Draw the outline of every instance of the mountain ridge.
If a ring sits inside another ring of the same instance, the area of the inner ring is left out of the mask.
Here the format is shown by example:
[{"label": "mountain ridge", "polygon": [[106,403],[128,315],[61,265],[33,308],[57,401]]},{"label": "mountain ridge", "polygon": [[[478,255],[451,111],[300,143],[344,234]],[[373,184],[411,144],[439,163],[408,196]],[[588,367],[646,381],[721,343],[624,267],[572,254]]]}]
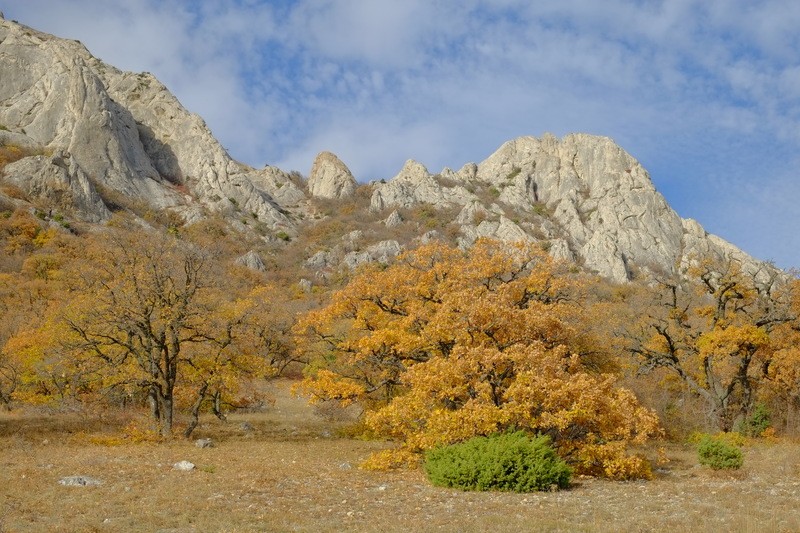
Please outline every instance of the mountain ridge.
[{"label": "mountain ridge", "polygon": [[[360,193],[369,197],[367,212],[386,228],[394,215],[419,230],[406,242],[380,238],[377,225],[325,261],[325,268],[356,265],[366,260],[386,260],[419,239],[444,238],[465,247],[481,237],[538,242],[555,257],[578,262],[587,268],[620,283],[635,278],[639,271],[674,274],[684,271],[697,258],[734,259],[753,273],[765,266],[721,238],[709,234],[694,220],[680,218],[654,186],[645,168],[609,138],[579,133],[565,136],[521,137],[506,142],[481,163],[467,163],[457,171],[447,168],[435,174],[411,158],[392,179],[359,185],[345,164],[333,154],[323,151],[314,162],[308,180],[270,165],[258,170],[233,159],[213,136],[202,118],[188,110],[150,73],[123,72],[94,57],[82,44],[42,33],[17,23],[0,19],[0,61],[4,79],[0,96],[0,144],[17,149],[22,155],[2,168],[2,183],[21,189],[30,204],[40,203],[68,211],[69,215],[91,224],[107,221],[115,210],[133,210],[133,204],[168,214],[179,223],[192,223],[217,213],[238,231],[256,234],[265,242],[281,245],[327,217],[319,202],[349,202]],[[437,230],[400,212],[431,206],[443,220]],[[0,199],[9,205],[23,205],[20,199],[0,190]],[[307,261],[321,250],[304,250]]]}]

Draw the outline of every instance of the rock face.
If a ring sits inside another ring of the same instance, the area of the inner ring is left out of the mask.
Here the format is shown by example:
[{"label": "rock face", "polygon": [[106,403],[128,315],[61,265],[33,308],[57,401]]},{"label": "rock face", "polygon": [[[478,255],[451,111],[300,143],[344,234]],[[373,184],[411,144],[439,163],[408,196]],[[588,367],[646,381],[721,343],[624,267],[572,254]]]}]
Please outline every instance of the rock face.
[{"label": "rock face", "polygon": [[166,88],[151,75],[122,72],[96,59],[78,42],[56,38],[10,21],[0,20],[0,70],[3,82],[0,86],[0,126],[18,135],[20,142],[70,154],[69,163],[60,172],[38,165],[22,165],[16,169],[15,182],[27,177],[38,182],[35,186],[25,188],[48,197],[56,191],[69,189],[84,204],[76,207],[77,215],[92,222],[108,216],[101,208],[89,214],[85,202],[96,203],[98,189],[114,191],[129,199],[143,201],[153,208],[193,213],[199,205],[211,211],[239,210],[253,215],[270,227],[291,229],[293,225],[280,201],[256,184],[262,173],[232,160],[211,133],[200,117],[188,112]]},{"label": "rock face", "polygon": [[51,205],[64,212],[73,212],[82,219],[91,222],[99,222],[107,220],[111,214],[84,171],[68,153],[60,152],[51,157],[39,156],[28,157],[6,166],[4,170],[5,174],[5,181],[22,189],[28,196],[47,199]]},{"label": "rock face", "polygon": [[335,155],[329,152],[321,152],[314,160],[308,180],[308,188],[311,195],[315,197],[326,198],[345,198],[353,195],[357,187],[357,183],[347,166]]},{"label": "rock face", "polygon": [[[548,134],[541,139],[523,137],[507,142],[483,162],[466,164],[458,173],[447,168],[434,177],[419,163],[410,160],[395,178],[374,188],[371,204],[372,211],[401,207],[407,208],[428,202],[439,207],[463,206],[455,220],[461,227],[461,245],[469,245],[481,236],[509,241],[541,239],[556,257],[578,260],[592,270],[619,282],[630,279],[637,268],[660,272],[675,272],[686,265],[696,256],[734,257],[755,272],[761,264],[723,240],[707,234],[695,221],[682,220],[655,189],[647,173],[637,161],[608,138],[574,133],[560,140]],[[479,198],[478,189],[489,193]]]},{"label": "rock face", "polygon": [[378,211],[388,207],[397,207],[408,208],[425,203],[431,204],[441,207],[464,204],[475,199],[474,195],[460,185],[450,187],[442,185],[440,181],[434,178],[422,164],[412,160],[408,160],[399,174],[385,184],[376,184],[371,200],[371,210]]}]

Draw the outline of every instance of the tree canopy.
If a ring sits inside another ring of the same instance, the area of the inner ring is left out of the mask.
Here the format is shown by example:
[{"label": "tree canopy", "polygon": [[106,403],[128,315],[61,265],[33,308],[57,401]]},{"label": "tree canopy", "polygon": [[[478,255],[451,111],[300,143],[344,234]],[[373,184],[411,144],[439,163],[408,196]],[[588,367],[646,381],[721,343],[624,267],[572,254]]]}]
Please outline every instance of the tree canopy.
[{"label": "tree canopy", "polygon": [[145,236],[130,232],[110,230],[84,240],[82,254],[72,259],[59,274],[61,284],[42,317],[16,332],[3,349],[7,368],[21,374],[15,394],[30,400],[72,396],[85,397],[110,394],[135,400],[146,397],[161,435],[171,435],[176,401],[193,414],[186,435],[194,429],[200,408],[208,401],[219,416],[219,399],[236,397],[245,377],[273,375],[277,354],[271,323],[273,312],[270,296],[276,294],[263,286],[235,283],[235,267],[228,266],[208,251],[167,234],[155,233]]},{"label": "tree canopy", "polygon": [[649,463],[627,453],[628,447],[661,435],[656,414],[640,405],[633,393],[618,386],[615,375],[601,370],[610,368],[602,343],[577,326],[586,319],[584,282],[534,245],[480,241],[467,251],[435,243],[404,254],[391,266],[371,265],[363,270],[323,308],[308,314],[298,322],[299,346],[312,355],[311,371],[303,386],[320,400],[359,401],[367,405],[366,425],[378,435],[396,440],[400,447],[372,458],[373,466],[386,466],[417,461],[421,451],[514,427],[549,435],[561,453],[581,472],[624,478],[649,475]]},{"label": "tree canopy", "polygon": [[719,262],[705,260],[696,262],[683,278],[663,279],[642,291],[645,300],[626,302],[627,314],[634,313],[626,325],[630,352],[636,356],[640,374],[664,368],[707,404],[709,419],[721,430],[729,431],[750,412],[770,373],[778,379],[792,374],[785,362],[791,358],[786,343],[780,341],[777,332],[792,327],[798,314],[792,309],[792,286],[774,270],[745,273],[734,260]]}]

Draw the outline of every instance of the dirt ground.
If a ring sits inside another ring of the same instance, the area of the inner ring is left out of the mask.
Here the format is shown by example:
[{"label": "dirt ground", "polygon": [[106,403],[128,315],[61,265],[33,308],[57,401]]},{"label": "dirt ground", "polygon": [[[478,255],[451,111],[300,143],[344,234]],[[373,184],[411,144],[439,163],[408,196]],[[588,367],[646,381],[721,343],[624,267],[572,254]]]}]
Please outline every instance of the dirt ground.
[{"label": "dirt ground", "polygon": [[[91,436],[107,430],[102,422],[14,413],[0,415],[0,532],[148,531],[179,532],[312,531],[499,531],[711,531],[800,532],[800,444],[783,442],[759,444],[746,448],[745,467],[734,473],[718,473],[698,466],[693,449],[676,444],[668,448],[669,463],[660,469],[654,481],[621,483],[578,477],[571,489],[550,494],[472,493],[432,487],[420,472],[383,473],[360,470],[357,464],[383,444],[336,437],[336,423],[326,419],[300,399],[289,396],[286,382],[275,385],[275,404],[262,413],[238,414],[225,424],[207,418],[194,437],[211,437],[216,446],[198,449],[192,441],[177,440],[166,444],[140,443],[111,446],[92,443]],[[71,475],[91,476],[103,482],[96,486],[62,486],[57,481]],[[197,465],[193,471],[175,471],[173,464],[184,459]]]}]

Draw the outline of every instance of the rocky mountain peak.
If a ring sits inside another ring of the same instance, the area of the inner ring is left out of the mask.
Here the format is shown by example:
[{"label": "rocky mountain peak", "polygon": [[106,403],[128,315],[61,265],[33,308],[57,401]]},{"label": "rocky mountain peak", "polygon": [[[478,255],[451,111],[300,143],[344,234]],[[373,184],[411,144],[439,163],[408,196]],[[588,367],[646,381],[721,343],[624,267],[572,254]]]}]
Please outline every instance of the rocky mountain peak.
[{"label": "rocky mountain peak", "polygon": [[[301,175],[270,166],[258,170],[232,159],[199,116],[190,112],[152,74],[123,72],[93,57],[82,44],[41,33],[14,22],[0,19],[0,148],[15,157],[0,159],[0,200],[4,206],[49,205],[71,217],[91,223],[103,223],[115,211],[177,215],[189,224],[216,212],[237,230],[257,236],[270,245],[286,246],[305,229],[338,214],[330,205],[320,208],[313,196],[334,202],[353,196],[358,184],[345,164],[329,151],[317,155],[305,186]],[[678,273],[698,257],[734,258],[747,270],[757,271],[762,264],[721,239],[709,234],[695,221],[680,219],[654,187],[647,172],[635,159],[607,137],[575,133],[559,139],[547,133],[540,138],[527,136],[509,140],[483,161],[432,174],[422,163],[409,159],[395,177],[371,184],[370,213],[352,213],[359,202],[351,202],[347,218],[329,226],[359,232],[360,238],[335,245],[339,236],[323,232],[331,242],[318,242],[304,251],[307,268],[329,269],[392,257],[405,247],[439,237],[466,247],[480,237],[537,242],[555,257],[573,261],[616,281],[628,281],[643,271]],[[257,268],[256,254],[241,259],[246,265]]]},{"label": "rocky mountain peak", "polygon": [[[200,117],[187,111],[169,91],[150,74],[123,72],[94,58],[80,43],[47,35],[11,21],[0,20],[0,66],[3,82],[0,86],[0,127],[22,137],[19,143],[35,145],[38,151],[69,153],[71,163],[58,181],[45,179],[34,164],[16,167],[16,178],[30,197],[51,197],[65,180],[81,184],[88,194],[103,196],[107,208],[120,208],[118,200],[131,203],[139,202],[158,210],[169,209],[189,220],[196,218],[202,210],[222,212],[241,210],[254,216],[270,228],[290,228],[294,225],[287,215],[287,210],[266,191],[258,189],[248,177],[254,170],[231,159]],[[79,208],[73,215],[89,221],[101,215],[89,216]]]},{"label": "rocky mountain peak", "polygon": [[335,155],[331,152],[323,151],[317,155],[312,165],[308,180],[308,188],[311,195],[315,197],[326,198],[344,198],[352,196],[356,189],[357,183],[347,166]]}]

